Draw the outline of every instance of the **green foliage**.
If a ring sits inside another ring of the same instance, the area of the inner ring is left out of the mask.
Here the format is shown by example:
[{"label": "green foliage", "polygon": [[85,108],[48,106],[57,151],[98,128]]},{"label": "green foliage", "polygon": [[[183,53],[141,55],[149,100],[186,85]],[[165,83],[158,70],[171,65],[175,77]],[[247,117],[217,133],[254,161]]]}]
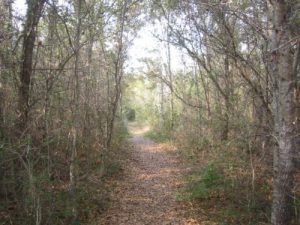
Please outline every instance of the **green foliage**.
[{"label": "green foliage", "polygon": [[[115,132],[115,136],[113,138],[113,144],[117,145],[121,144],[125,141],[130,137],[130,134],[127,127],[124,122],[118,122],[120,123],[116,123]],[[116,145],[115,147],[117,147]]]},{"label": "green foliage", "polygon": [[126,85],[125,94],[123,100],[125,111],[125,115],[130,122],[134,120],[140,123],[150,122],[153,118],[156,118],[156,110],[153,104],[154,100],[155,102],[156,92],[155,94],[156,83],[148,79],[141,75],[131,74],[127,76],[126,75],[125,80]]},{"label": "green foliage", "polygon": [[2,161],[4,159],[5,155],[5,147],[3,146],[6,146],[2,143],[0,143],[0,161]]},{"label": "green foliage", "polygon": [[[188,176],[185,187],[177,196],[177,200],[188,201],[192,201],[195,206],[206,211],[212,222],[219,224],[257,224],[263,222],[267,223],[268,221],[265,215],[270,215],[271,203],[270,199],[271,191],[271,184],[269,178],[265,176],[263,171],[261,176],[257,170],[257,178],[253,181],[251,175],[248,173],[246,168],[241,168],[244,162],[235,155],[228,152],[226,154],[218,155],[217,159],[209,162],[206,166],[201,169],[194,168],[193,172]],[[254,182],[254,186],[251,187],[251,182]]]},{"label": "green foliage", "polygon": [[121,166],[120,161],[114,160],[110,162],[109,162],[107,166],[106,167],[105,172],[106,170],[105,175],[106,176],[110,177],[117,173],[121,171],[122,167]]},{"label": "green foliage", "polygon": [[222,176],[221,178],[220,172],[218,168],[215,163],[209,163],[207,167],[202,171],[202,176],[201,174],[202,179],[201,179],[203,183],[207,188],[211,188],[219,186],[222,181]]},{"label": "green foliage", "polygon": [[293,205],[295,217],[295,222],[298,221],[300,221],[300,197],[295,195],[295,196],[292,197],[294,198]]},{"label": "green foliage", "polygon": [[215,162],[211,162],[199,173],[201,174],[195,174],[189,177],[188,181],[188,185],[186,190],[187,194],[186,196],[189,200],[201,198],[209,198],[217,194],[221,191],[225,189],[226,180],[225,180],[224,176],[222,176],[221,170],[217,165]]},{"label": "green foliage", "polygon": [[160,130],[156,129],[151,129],[151,130],[147,132],[144,136],[154,141],[159,142],[165,142],[169,140],[170,140],[169,134],[168,136],[165,132],[164,132]]},{"label": "green foliage", "polygon": [[133,122],[131,121],[135,121],[136,117],[135,112],[135,110],[131,108],[127,108],[129,109],[126,109],[126,116],[127,120]]}]

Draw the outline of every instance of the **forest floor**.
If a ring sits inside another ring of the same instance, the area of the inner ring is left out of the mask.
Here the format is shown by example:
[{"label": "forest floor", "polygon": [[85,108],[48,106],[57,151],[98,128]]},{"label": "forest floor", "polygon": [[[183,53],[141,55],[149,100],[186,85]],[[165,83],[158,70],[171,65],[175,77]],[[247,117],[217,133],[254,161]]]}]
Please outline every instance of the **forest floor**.
[{"label": "forest floor", "polygon": [[195,225],[200,224],[196,220],[189,218],[187,209],[189,206],[182,202],[176,201],[176,195],[178,191],[183,185],[182,178],[185,173],[183,167],[178,158],[175,148],[170,145],[156,143],[142,136],[149,128],[140,128],[136,125],[130,123],[129,128],[132,135],[131,142],[133,147],[129,149],[129,156],[125,163],[122,178],[116,181],[115,188],[113,192],[111,206],[102,216],[100,223],[102,225]]}]

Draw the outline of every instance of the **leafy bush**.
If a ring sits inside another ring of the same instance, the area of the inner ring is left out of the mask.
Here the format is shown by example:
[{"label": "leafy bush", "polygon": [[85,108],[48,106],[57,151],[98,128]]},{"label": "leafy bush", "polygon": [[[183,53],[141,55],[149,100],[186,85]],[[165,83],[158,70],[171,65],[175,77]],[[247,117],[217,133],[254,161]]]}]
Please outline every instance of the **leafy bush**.
[{"label": "leafy bush", "polygon": [[109,163],[106,167],[106,171],[105,176],[106,176],[110,177],[119,172],[122,168],[120,162],[116,160],[114,160],[110,162]]},{"label": "leafy bush", "polygon": [[127,140],[128,136],[129,138],[130,136],[127,126],[123,123],[125,122],[117,122],[115,126],[114,136],[112,142],[113,148],[118,148],[119,146],[117,145],[123,144],[125,140]]},{"label": "leafy bush", "polygon": [[217,194],[224,189],[227,182],[226,181],[222,175],[221,170],[217,165],[216,163],[212,162],[211,162],[199,173],[201,174],[195,174],[189,177],[188,186],[187,184],[186,194],[185,198],[189,200],[201,198],[209,198],[216,194]]},{"label": "leafy bush", "polygon": [[162,131],[160,131],[156,129],[152,129],[146,133],[145,136],[146,137],[150,139],[158,142],[162,142],[166,141],[170,139],[168,135]]},{"label": "leafy bush", "polygon": [[135,121],[136,117],[136,111],[134,109],[130,108],[129,107],[126,111],[126,117],[128,120],[129,121]]}]

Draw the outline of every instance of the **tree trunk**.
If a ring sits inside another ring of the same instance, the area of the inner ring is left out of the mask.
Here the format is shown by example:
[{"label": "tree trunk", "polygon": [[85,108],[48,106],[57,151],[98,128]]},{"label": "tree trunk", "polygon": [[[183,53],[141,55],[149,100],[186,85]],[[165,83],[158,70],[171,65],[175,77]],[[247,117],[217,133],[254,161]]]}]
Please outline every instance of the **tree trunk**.
[{"label": "tree trunk", "polygon": [[164,83],[161,79],[159,85],[160,85],[159,100],[159,107],[160,111],[159,116],[159,128],[162,129],[164,125],[164,113],[165,109],[164,104],[165,99],[164,96]]},{"label": "tree trunk", "polygon": [[[227,52],[224,59],[224,83],[225,87],[224,88],[226,95],[224,98],[225,104],[224,123],[224,125],[221,136],[221,140],[227,141],[228,140],[229,128],[229,115],[231,112],[231,101],[230,103],[231,90],[230,83],[231,85],[230,78],[229,59]],[[226,39],[226,43],[229,44],[230,44],[230,37],[228,37],[228,35],[226,31],[224,32]],[[230,45],[226,46],[229,47],[230,47]]]},{"label": "tree trunk", "polygon": [[75,40],[74,48],[75,53],[74,72],[74,90],[73,95],[74,103],[73,116],[72,114],[73,120],[73,124],[72,131],[73,137],[71,149],[70,168],[69,167],[70,179],[70,194],[72,207],[73,221],[74,222],[76,221],[78,216],[76,198],[76,188],[77,166],[77,162],[78,139],[78,135],[80,127],[80,110],[79,106],[80,102],[80,94],[79,71],[80,49],[81,27],[81,20],[82,0],[76,0],[75,7],[77,15],[76,33]]},{"label": "tree trunk", "polygon": [[174,125],[174,102],[173,85],[173,75],[171,65],[171,54],[170,39],[171,35],[170,30],[170,13],[168,9],[167,18],[167,26],[166,30],[167,34],[167,73],[169,77],[170,87],[170,96],[171,116],[171,127],[169,128],[173,129]]},{"label": "tree trunk", "polygon": [[26,16],[26,20],[23,33],[23,44],[21,64],[20,75],[19,100],[19,124],[20,132],[24,132],[26,129],[28,121],[28,116],[30,108],[29,102],[30,96],[30,85],[33,71],[32,67],[33,63],[33,54],[34,46],[37,34],[37,28],[43,7],[46,0],[27,0],[28,6]]},{"label": "tree trunk", "polygon": [[12,2],[8,0],[4,0],[0,4],[0,13],[1,17],[0,22],[0,27],[3,29],[0,32],[0,44],[1,42],[0,51],[0,63],[1,67],[4,67],[4,70],[0,69],[0,137],[4,136],[5,130],[5,126],[4,128],[6,114],[5,111],[7,102],[6,98],[7,86],[7,80],[11,75],[12,68],[10,68],[11,62],[10,55],[11,55],[13,39],[12,30],[13,32],[12,17]]},{"label": "tree trunk", "polygon": [[292,193],[294,178],[293,179],[294,165],[294,157],[297,132],[295,124],[295,115],[296,103],[294,99],[295,81],[292,67],[293,61],[292,45],[290,41],[292,37],[292,33],[289,27],[289,22],[292,15],[292,5],[287,1],[277,0],[273,2],[273,26],[272,49],[272,72],[274,84],[273,91],[274,101],[275,135],[277,142],[277,146],[274,151],[274,172],[273,195],[273,200],[271,221],[273,225],[284,225],[291,224],[292,214],[292,202],[293,191]]},{"label": "tree trunk", "polygon": [[112,115],[110,115],[107,128],[108,130],[106,145],[106,150],[109,150],[110,148],[113,135],[115,119],[121,94],[121,83],[123,75],[124,53],[123,39],[125,23],[125,18],[127,10],[127,0],[126,1],[122,1],[118,2],[120,9],[120,13],[118,16],[118,22],[117,27],[118,25],[117,47],[117,57],[115,63],[114,61],[115,66],[114,70],[115,91],[113,101],[112,100],[110,111],[107,112],[111,114]]}]

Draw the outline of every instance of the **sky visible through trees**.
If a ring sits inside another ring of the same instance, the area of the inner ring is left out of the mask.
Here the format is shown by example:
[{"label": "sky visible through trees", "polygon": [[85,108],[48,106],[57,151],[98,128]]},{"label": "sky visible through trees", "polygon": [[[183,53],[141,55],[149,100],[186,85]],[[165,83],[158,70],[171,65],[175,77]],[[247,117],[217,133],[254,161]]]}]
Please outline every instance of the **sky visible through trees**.
[{"label": "sky visible through trees", "polygon": [[[154,24],[152,22],[148,21],[145,26],[142,27],[138,32],[136,36],[133,41],[128,53],[128,58],[126,68],[127,71],[137,70],[142,69],[146,65],[140,61],[144,58],[149,57],[159,58],[163,61],[165,59],[164,55],[166,51],[166,46],[158,39],[163,31],[163,25],[158,23]],[[172,68],[179,70],[184,68],[182,61],[183,56],[178,49],[172,47],[172,56],[174,60],[172,63]],[[17,14],[24,15],[26,11],[26,3],[25,5],[26,0],[15,0],[13,6],[13,8]],[[59,0],[58,3],[62,4],[64,1]]]}]

